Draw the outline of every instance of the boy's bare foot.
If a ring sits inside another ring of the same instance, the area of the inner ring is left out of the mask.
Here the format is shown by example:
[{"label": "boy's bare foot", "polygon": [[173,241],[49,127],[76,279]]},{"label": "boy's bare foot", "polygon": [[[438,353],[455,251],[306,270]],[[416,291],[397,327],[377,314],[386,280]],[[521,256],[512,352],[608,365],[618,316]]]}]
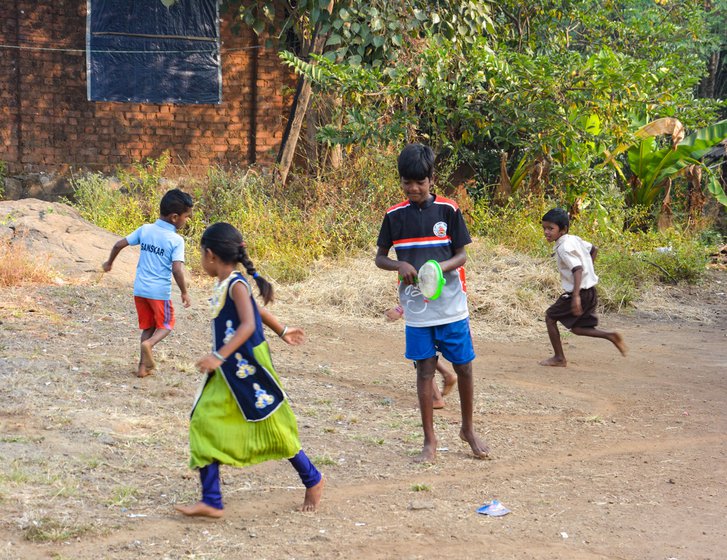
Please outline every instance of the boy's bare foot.
[{"label": "boy's bare foot", "polygon": [[224,510],[212,507],[201,501],[191,505],[175,505],[173,508],[186,516],[199,517],[221,518],[224,514]]},{"label": "boy's bare foot", "polygon": [[436,458],[436,441],[433,445],[425,444],[423,448],[421,453],[414,458],[414,463],[424,463],[428,462],[433,463]]},{"label": "boy's bare foot", "polygon": [[627,353],[627,347],[624,342],[622,337],[619,333],[613,332],[608,338],[617,348],[621,354],[621,355],[625,357]]},{"label": "boy's bare foot", "polygon": [[475,457],[479,459],[486,459],[489,455],[490,449],[486,442],[482,440],[473,432],[467,434],[462,430],[460,430],[460,438],[469,444]]},{"label": "boy's bare foot", "polygon": [[317,485],[306,489],[303,506],[301,506],[300,511],[305,512],[315,512],[321,500],[324,486],[325,484],[323,476]]},{"label": "boy's bare foot", "polygon": [[567,367],[567,362],[565,358],[558,358],[554,356],[547,359],[540,361],[539,365],[543,366],[558,367]]},{"label": "boy's bare foot", "polygon": [[141,362],[147,371],[151,371],[156,368],[156,364],[153,358],[152,351],[152,346],[145,341],[141,343]]},{"label": "boy's bare foot", "polygon": [[457,376],[452,373],[444,374],[442,389],[441,391],[443,396],[445,396],[449,394],[457,383]]},{"label": "boy's bare foot", "polygon": [[432,404],[433,409],[442,409],[445,407],[445,403],[443,399],[434,399],[433,402],[433,406]]}]

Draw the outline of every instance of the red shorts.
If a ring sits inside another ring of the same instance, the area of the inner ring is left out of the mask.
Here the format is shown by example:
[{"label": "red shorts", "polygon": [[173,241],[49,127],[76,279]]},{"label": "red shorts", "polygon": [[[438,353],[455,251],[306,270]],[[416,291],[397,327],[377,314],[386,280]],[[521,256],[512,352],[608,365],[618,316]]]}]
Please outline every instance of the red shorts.
[{"label": "red shorts", "polygon": [[152,329],[150,328],[172,330],[175,323],[174,309],[171,300],[157,300],[134,296],[139,322],[139,328],[143,330]]}]

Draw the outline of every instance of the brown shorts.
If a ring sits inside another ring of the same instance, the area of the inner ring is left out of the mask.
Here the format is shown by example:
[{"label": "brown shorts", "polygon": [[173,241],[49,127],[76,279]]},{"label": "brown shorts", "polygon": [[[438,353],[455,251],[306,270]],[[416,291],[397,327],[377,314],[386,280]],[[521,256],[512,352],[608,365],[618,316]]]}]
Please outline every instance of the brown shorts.
[{"label": "brown shorts", "polygon": [[595,313],[598,302],[597,294],[595,287],[580,290],[581,305],[583,310],[583,314],[579,316],[573,315],[571,306],[572,304],[571,293],[566,293],[562,294],[555,303],[548,308],[546,312],[546,316],[562,323],[566,328],[571,329],[575,327],[596,327],[598,324],[598,318]]}]

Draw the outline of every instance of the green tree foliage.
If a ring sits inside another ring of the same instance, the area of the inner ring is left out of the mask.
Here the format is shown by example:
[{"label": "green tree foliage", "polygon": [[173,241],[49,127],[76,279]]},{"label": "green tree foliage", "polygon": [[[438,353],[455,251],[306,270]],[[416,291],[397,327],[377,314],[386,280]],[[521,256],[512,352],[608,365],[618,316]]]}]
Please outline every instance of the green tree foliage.
[{"label": "green tree foliage", "polygon": [[343,96],[341,125],[321,127],[318,138],[332,144],[400,143],[406,139],[420,138],[475,170],[479,184],[488,193],[499,176],[499,153],[507,152],[513,165],[543,160],[549,162],[551,188],[560,189],[566,202],[573,204],[599,198],[612,191],[619,177],[595,165],[605,159],[605,148],[633,140],[634,118],[678,117],[689,131],[714,123],[725,103],[696,97],[695,90],[706,70],[705,53],[715,49],[720,40],[710,29],[709,14],[699,2],[628,0],[617,2],[584,1],[537,1],[524,5],[513,0],[493,4],[491,33],[463,41],[426,25],[414,30],[418,34],[384,64],[363,64],[332,55],[315,60],[318,70],[288,53],[281,55],[287,63],[316,82],[318,89]]},{"label": "green tree foliage", "polygon": [[299,0],[294,2],[264,1],[246,2],[236,6],[242,21],[253,28],[259,34],[264,34],[273,42],[291,32],[303,43],[310,40],[315,33],[325,37],[326,55],[329,59],[354,65],[381,66],[408,50],[408,44],[426,32],[443,35],[455,41],[472,42],[474,38],[494,30],[490,14],[489,4],[480,0]]}]

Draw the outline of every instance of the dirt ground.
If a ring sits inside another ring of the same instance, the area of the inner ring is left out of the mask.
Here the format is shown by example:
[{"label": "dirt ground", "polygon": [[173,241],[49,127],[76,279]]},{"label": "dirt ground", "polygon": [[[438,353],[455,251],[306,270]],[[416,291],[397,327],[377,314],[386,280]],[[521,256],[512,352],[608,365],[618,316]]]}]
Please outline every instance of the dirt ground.
[{"label": "dirt ground", "polygon": [[[536,362],[550,354],[546,334],[509,332],[495,340],[475,332],[475,424],[493,448],[490,461],[475,460],[459,438],[459,399],[455,391],[435,417],[439,443],[438,461],[430,466],[412,463],[422,444],[413,368],[403,359],[403,325],[316,313],[280,302],[272,309],[282,318],[307,330],[307,344],[294,348],[271,336],[273,356],[297,415],[304,449],[326,475],[327,485],[319,513],[296,513],[304,488],[286,460],[244,469],[222,468],[226,517],[217,521],[180,518],[172,505],[198,499],[198,476],[187,468],[187,420],[200,377],[192,364],[208,347],[206,285],[193,284],[194,307],[185,311],[177,301],[178,326],[174,334],[158,346],[159,373],[142,380],[133,377],[138,342],[130,285],[102,281],[0,289],[0,559],[131,559],[432,558],[717,560],[727,548],[727,272],[714,272],[706,286],[677,290],[671,295],[705,311],[701,323],[651,311],[601,317],[603,325],[623,332],[631,352],[623,359],[608,342],[567,336],[568,368],[541,368]],[[496,498],[512,511],[499,519],[478,514],[475,509]]]}]

